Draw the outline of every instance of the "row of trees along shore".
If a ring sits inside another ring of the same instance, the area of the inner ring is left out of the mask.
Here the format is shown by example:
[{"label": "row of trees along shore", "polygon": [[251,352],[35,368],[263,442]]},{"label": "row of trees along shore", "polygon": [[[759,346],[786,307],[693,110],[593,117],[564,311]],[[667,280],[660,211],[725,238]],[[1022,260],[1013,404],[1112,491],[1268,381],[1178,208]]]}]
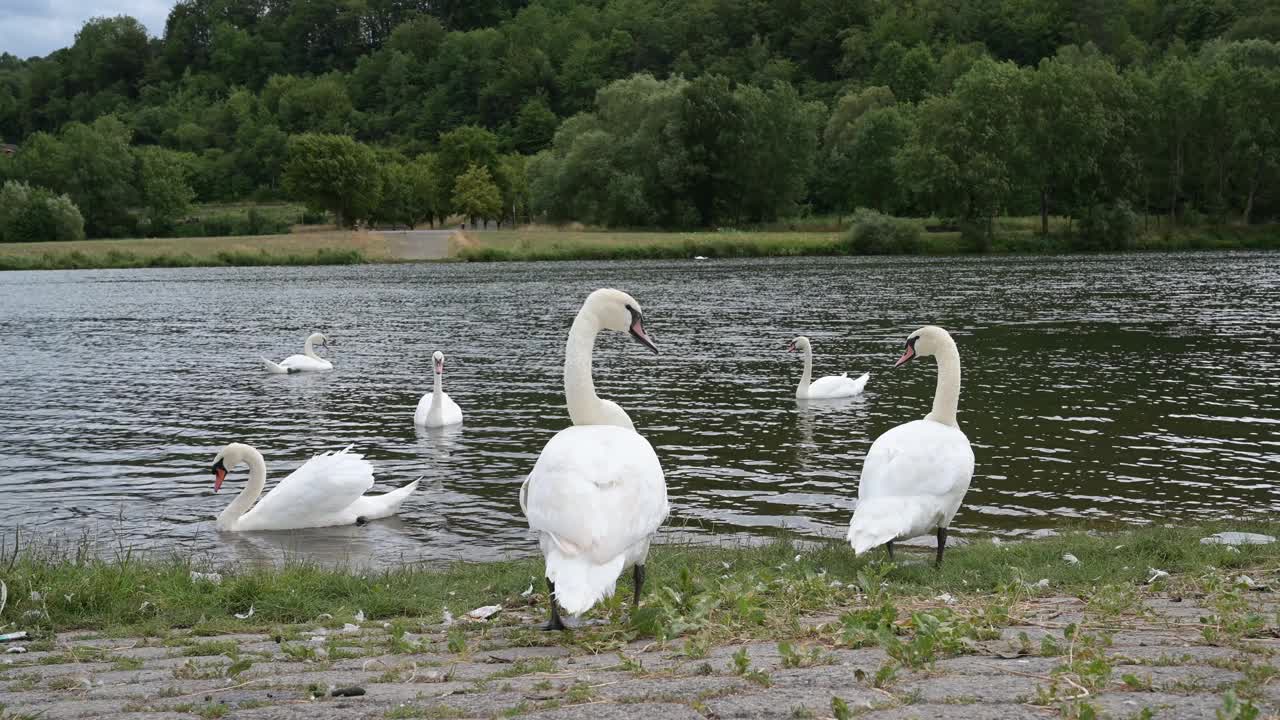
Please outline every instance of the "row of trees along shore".
[{"label": "row of trees along shore", "polygon": [[1047,233],[1051,214],[1085,222],[1136,213],[1166,216],[1171,224],[1266,222],[1280,217],[1280,8],[1266,0],[988,0],[960,4],[944,0],[361,0],[181,0],[157,39],[132,17],[97,18],[84,24],[71,46],[39,59],[0,55],[0,137],[19,150],[0,158],[0,176],[17,196],[73,201],[90,236],[169,233],[195,202],[296,199],[333,213],[340,224],[423,225],[457,214],[486,219],[568,221],[624,227],[738,227],[806,214],[846,214],[861,206],[896,215],[946,218],[968,228],[988,228],[998,215],[1038,215]]}]

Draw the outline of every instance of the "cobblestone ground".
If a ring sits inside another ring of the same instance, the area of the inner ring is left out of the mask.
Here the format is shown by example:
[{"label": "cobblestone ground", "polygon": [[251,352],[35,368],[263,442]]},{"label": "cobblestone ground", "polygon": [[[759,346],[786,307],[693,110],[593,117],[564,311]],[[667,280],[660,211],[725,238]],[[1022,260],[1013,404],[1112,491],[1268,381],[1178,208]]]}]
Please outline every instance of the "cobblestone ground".
[{"label": "cobblestone ground", "polygon": [[[682,639],[672,643],[634,642],[593,652],[582,644],[535,646],[558,638],[528,630],[543,619],[528,611],[504,611],[488,622],[414,628],[404,636],[379,621],[344,629],[302,626],[278,635],[252,634],[198,637],[176,633],[165,639],[105,639],[82,633],[59,636],[51,649],[3,656],[2,718],[267,718],[588,718],[824,718],[836,716],[832,698],[843,700],[849,717],[955,719],[1078,717],[1231,718],[1274,717],[1280,702],[1280,679],[1272,683],[1274,638],[1228,639],[1222,616],[1206,625],[1201,619],[1214,613],[1192,601],[1164,598],[1147,601],[1148,613],[1105,621],[1083,615],[1084,604],[1076,598],[1038,598],[1000,638],[971,644],[964,655],[938,659],[917,669],[894,667],[881,648],[843,649],[820,644],[812,632],[781,653],[778,642],[743,642],[690,650]],[[1274,594],[1254,592],[1250,603],[1275,627]],[[1257,707],[1229,707],[1228,690]],[[1064,637],[1064,628],[1079,622],[1075,644]],[[809,618],[811,629],[836,618]],[[1211,645],[1204,628],[1222,631]]]}]

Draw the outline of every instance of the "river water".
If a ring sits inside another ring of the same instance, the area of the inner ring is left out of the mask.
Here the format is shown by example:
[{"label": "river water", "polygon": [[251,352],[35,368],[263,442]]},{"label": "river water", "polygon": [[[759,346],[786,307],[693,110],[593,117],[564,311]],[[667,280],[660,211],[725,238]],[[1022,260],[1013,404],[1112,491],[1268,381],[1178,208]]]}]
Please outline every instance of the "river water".
[{"label": "river water", "polygon": [[[973,443],[978,468],[953,536],[1017,535],[1082,519],[1101,524],[1171,522],[1275,512],[1280,506],[1280,267],[1275,254],[1193,254],[1033,258],[847,259],[116,270],[0,274],[0,494],[0,530],[10,548],[16,534],[74,542],[85,536],[108,548],[158,548],[228,560],[277,561],[284,557],[378,565],[425,559],[494,559],[536,551],[516,501],[518,488],[549,436],[567,425],[561,385],[564,340],[573,315],[590,289],[613,285],[637,297],[663,354],[655,357],[623,336],[605,332],[597,343],[595,371],[599,393],[622,404],[655,447],[666,470],[672,511],[665,538],[842,537],[854,505],[861,459],[877,434],[928,413],[935,381],[932,359],[890,371],[908,333],[926,322],[947,327],[957,340],[964,372],[959,421]],[[219,534],[211,521],[244,483],[243,469],[215,496],[208,467],[220,446],[235,439],[256,445],[267,458],[270,484],[316,453],[354,443],[374,463],[379,492],[425,477],[427,481],[398,517],[359,527],[268,533]],[[854,399],[799,405],[793,395],[801,364],[783,345],[800,333],[814,341],[815,374],[872,372],[866,394]],[[446,389],[467,414],[461,430],[420,433],[411,424],[415,404],[430,387],[431,352],[447,354]],[[262,372],[257,358],[292,355],[312,329],[334,337],[331,374],[275,376]]]}]

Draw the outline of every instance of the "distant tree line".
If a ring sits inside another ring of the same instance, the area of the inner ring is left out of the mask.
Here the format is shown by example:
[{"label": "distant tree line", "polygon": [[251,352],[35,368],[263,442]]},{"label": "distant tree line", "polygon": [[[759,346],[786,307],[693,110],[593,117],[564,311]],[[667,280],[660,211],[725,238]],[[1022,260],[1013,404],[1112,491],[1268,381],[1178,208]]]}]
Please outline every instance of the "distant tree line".
[{"label": "distant tree line", "polygon": [[0,177],[71,199],[91,236],[165,232],[196,202],[297,198],[333,213],[338,222],[420,225],[458,214],[473,218],[574,220],[612,225],[684,227],[749,224],[805,213],[848,213],[861,206],[893,214],[936,215],[979,230],[1000,214],[1066,215],[1086,224],[1127,212],[1166,214],[1173,222],[1259,222],[1280,217],[1280,9],[1265,0],[990,0],[958,4],[941,0],[474,0],[184,0],[175,6],[159,39],[127,15],[86,22],[71,46],[39,59],[0,55],[0,138],[21,148],[11,159],[0,158]]}]

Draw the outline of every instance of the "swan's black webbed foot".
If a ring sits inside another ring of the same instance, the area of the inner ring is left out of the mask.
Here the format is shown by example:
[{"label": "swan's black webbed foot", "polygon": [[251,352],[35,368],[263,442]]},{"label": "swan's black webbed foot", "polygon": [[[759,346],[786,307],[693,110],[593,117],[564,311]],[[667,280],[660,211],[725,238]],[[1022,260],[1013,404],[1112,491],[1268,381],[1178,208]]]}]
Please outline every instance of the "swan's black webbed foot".
[{"label": "swan's black webbed foot", "polygon": [[363,516],[358,516],[355,521],[356,526],[364,526],[369,522],[368,519]]}]

